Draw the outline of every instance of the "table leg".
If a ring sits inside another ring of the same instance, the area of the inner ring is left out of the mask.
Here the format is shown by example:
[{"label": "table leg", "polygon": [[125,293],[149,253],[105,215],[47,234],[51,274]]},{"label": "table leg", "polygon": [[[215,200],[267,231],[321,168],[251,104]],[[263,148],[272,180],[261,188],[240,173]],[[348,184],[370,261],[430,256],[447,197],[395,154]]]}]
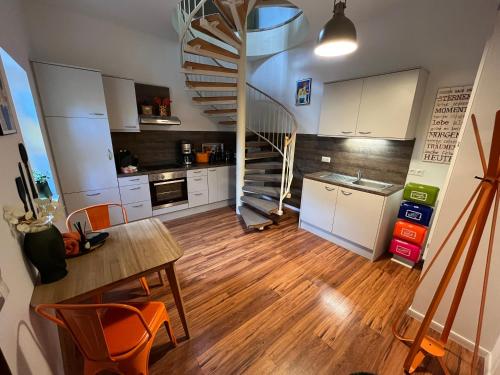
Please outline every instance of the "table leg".
[{"label": "table leg", "polygon": [[172,292],[177,309],[187,338],[190,338],[189,328],[187,322],[186,315],[183,303],[183,300],[180,287],[175,271],[175,263],[167,264],[165,268],[170,287]]}]

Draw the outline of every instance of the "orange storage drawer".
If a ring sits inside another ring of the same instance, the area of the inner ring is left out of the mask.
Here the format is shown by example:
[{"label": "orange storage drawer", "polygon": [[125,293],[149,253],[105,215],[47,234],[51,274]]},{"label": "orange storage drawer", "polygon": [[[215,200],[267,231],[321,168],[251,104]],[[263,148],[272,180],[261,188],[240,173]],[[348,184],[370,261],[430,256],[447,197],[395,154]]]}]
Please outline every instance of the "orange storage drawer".
[{"label": "orange storage drawer", "polygon": [[397,238],[410,242],[417,245],[421,246],[425,240],[427,232],[427,228],[423,226],[411,223],[404,220],[397,220],[394,229],[393,235]]}]

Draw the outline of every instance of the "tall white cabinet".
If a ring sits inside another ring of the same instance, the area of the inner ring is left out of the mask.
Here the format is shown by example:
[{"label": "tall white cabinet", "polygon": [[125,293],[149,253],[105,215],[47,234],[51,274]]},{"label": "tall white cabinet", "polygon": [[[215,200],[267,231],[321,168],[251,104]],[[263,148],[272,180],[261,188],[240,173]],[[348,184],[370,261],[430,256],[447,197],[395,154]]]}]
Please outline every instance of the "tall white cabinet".
[{"label": "tall white cabinet", "polygon": [[[33,62],[34,70],[56,169],[66,207],[68,213],[86,206],[107,202],[120,203],[120,195],[108,120],[101,73],[97,71],[46,63]],[[118,212],[112,212],[112,223],[116,224],[124,220]]]},{"label": "tall white cabinet", "polygon": [[345,81],[329,83],[325,84],[320,117],[320,121],[318,134],[322,136],[379,138],[400,140],[413,139],[425,89],[427,78],[427,71],[420,69],[411,70]]}]

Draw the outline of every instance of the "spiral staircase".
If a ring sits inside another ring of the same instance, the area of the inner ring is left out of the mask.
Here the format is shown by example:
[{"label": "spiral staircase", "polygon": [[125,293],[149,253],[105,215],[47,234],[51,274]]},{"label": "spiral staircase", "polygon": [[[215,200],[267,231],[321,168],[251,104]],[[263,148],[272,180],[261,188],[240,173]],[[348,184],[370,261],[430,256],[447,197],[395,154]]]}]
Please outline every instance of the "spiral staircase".
[{"label": "spiral staircase", "polygon": [[186,89],[192,94],[193,105],[199,106],[203,113],[221,126],[237,127],[237,135],[242,141],[237,143],[237,169],[241,171],[237,183],[237,211],[241,216],[247,228],[262,230],[266,227],[278,223],[284,212],[284,200],[291,197],[290,190],[293,177],[293,168],[297,126],[295,118],[283,105],[262,91],[246,82],[246,17],[256,4],[256,0],[184,0],[177,5],[177,27],[180,38],[180,50],[182,72],[185,76]]}]

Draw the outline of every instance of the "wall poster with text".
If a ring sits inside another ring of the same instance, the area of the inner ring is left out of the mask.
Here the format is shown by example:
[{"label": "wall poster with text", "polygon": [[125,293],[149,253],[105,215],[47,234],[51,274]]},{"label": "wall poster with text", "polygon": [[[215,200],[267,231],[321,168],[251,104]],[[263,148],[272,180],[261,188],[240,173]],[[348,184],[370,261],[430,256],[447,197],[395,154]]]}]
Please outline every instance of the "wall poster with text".
[{"label": "wall poster with text", "polygon": [[443,164],[449,164],[453,155],[471,94],[472,90],[472,85],[448,87],[438,89],[435,103],[429,128],[424,146],[422,161]]}]

